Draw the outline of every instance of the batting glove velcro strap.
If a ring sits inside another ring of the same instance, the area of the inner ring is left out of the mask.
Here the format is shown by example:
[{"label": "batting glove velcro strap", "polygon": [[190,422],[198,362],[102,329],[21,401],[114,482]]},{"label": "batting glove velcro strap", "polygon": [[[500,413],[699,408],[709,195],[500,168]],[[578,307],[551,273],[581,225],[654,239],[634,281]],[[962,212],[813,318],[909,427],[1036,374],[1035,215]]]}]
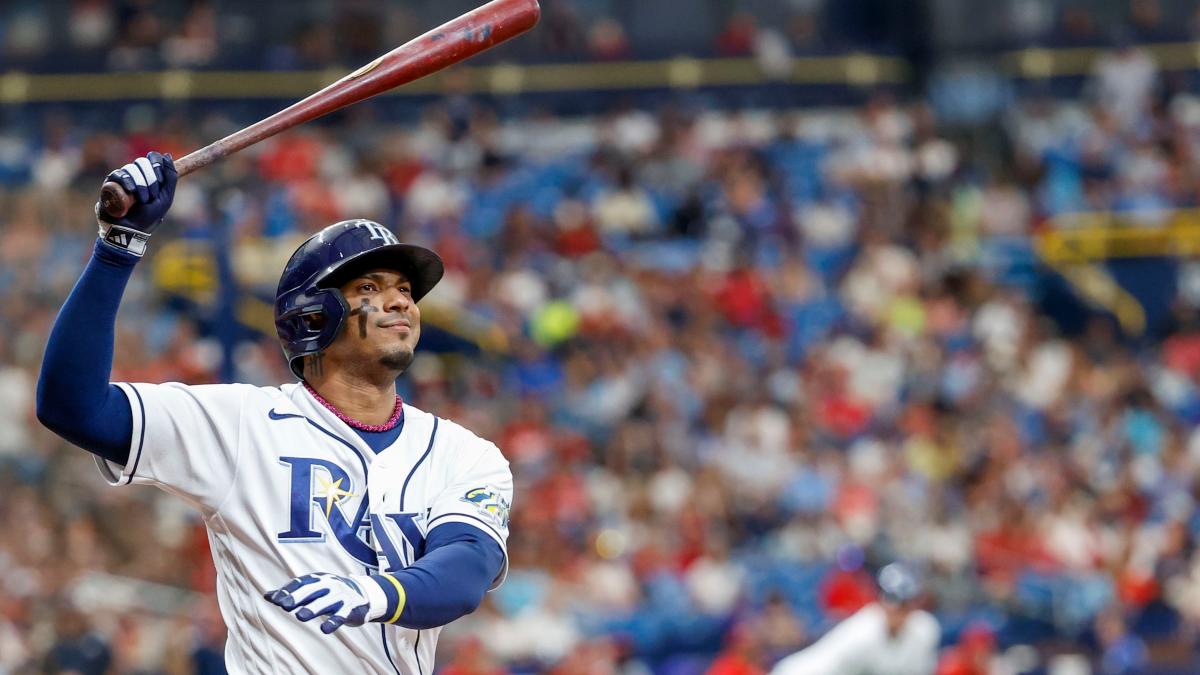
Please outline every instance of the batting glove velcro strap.
[{"label": "batting glove velcro strap", "polygon": [[303,623],[319,616],[327,617],[319,627],[325,635],[334,632],[343,625],[360,626],[369,621],[389,620],[393,615],[398,618],[402,605],[397,610],[395,598],[398,589],[402,598],[403,590],[396,581],[390,593],[385,590],[383,584],[388,583],[381,575],[367,575],[344,576],[325,573],[313,573],[294,578],[281,588],[264,594],[264,598],[288,612],[295,612],[294,616]]}]

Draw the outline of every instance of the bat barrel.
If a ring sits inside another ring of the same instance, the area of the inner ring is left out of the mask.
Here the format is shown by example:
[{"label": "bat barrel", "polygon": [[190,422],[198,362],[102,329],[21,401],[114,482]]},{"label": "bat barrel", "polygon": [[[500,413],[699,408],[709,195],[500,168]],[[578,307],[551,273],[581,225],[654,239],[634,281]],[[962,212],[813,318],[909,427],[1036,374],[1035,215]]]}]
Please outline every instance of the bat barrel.
[{"label": "bat barrel", "polygon": [[[541,14],[537,0],[493,0],[434,29],[382,56],[313,94],[281,111],[177,160],[176,167],[181,177],[225,156],[287,129],[438,71],[528,31],[536,24]],[[102,186],[100,208],[113,219],[123,217],[134,201],[117,183],[109,182]]]},{"label": "bat barrel", "polygon": [[436,72],[528,31],[536,24],[541,14],[537,0],[493,0],[410,41],[280,112],[218,141],[212,157],[197,157],[198,166],[205,166],[212,161],[300,123],[308,121]]}]

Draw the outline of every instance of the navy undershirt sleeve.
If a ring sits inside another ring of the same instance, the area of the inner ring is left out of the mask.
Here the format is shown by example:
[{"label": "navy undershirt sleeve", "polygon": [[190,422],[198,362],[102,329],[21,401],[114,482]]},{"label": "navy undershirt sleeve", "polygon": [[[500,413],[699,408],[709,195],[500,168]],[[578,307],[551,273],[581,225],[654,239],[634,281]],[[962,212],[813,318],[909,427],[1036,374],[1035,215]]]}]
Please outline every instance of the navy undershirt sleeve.
[{"label": "navy undershirt sleeve", "polygon": [[91,259],[57,316],[48,340],[37,387],[36,410],[39,421],[64,439],[110,461],[124,465],[128,459],[132,430],[132,414],[127,397],[119,388],[109,382],[114,351],[116,315],[125,287],[139,258],[97,240]]},{"label": "navy undershirt sleeve", "polygon": [[[476,527],[460,523],[448,523],[434,528],[426,539],[426,553],[410,567],[392,574],[405,590],[406,600],[398,624],[411,629],[425,629],[445,625],[475,610],[503,567],[504,554],[497,542]],[[398,595],[391,584],[385,581],[379,584],[385,588],[392,614],[398,601]]]}]

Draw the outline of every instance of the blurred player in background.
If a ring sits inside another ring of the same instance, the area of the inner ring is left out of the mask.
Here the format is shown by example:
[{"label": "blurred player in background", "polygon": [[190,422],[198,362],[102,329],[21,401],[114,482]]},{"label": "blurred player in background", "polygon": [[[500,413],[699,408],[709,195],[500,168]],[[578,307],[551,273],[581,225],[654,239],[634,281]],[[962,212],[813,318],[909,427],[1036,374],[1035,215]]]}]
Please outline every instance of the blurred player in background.
[{"label": "blurred player in background", "polygon": [[923,592],[923,584],[918,572],[903,563],[893,563],[884,567],[877,576],[881,600],[867,605],[841,622],[810,646],[780,661],[771,672],[775,675],[931,675],[937,666],[940,628],[935,616],[919,607]]},{"label": "blurred player in background", "polygon": [[401,402],[394,381],[411,364],[420,334],[419,300],[442,278],[443,264],[431,250],[400,243],[388,229],[370,220],[349,220],[329,226],[299,247],[283,270],[276,301],[276,326],[290,367],[301,382],[262,388],[247,385],[109,384],[114,351],[124,348],[115,338],[115,318],[125,285],[172,203],[177,175],[170,156],[153,152],[108,175],[136,199],[136,206],[120,221],[102,219],[92,258],[58,316],[47,345],[38,389],[37,416],[52,431],[95,454],[102,474],[112,485],[152,484],[180,497],[203,512],[218,576],[217,593],[229,636],[225,656],[231,673],[371,672],[404,674],[432,672],[440,627],[474,610],[488,589],[500,583],[507,569],[505,545],[513,478],[499,449],[463,428]]}]

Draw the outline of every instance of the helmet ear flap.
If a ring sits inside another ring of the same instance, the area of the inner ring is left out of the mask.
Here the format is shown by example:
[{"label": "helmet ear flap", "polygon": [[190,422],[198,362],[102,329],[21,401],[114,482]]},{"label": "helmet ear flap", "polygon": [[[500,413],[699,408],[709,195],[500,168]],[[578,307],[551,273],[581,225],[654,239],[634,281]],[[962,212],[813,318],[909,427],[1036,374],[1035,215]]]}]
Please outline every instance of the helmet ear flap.
[{"label": "helmet ear flap", "polygon": [[300,293],[281,302],[282,307],[276,324],[290,368],[297,377],[303,378],[303,357],[316,354],[329,346],[340,332],[350,309],[340,290],[332,288],[312,288],[306,293]]}]

